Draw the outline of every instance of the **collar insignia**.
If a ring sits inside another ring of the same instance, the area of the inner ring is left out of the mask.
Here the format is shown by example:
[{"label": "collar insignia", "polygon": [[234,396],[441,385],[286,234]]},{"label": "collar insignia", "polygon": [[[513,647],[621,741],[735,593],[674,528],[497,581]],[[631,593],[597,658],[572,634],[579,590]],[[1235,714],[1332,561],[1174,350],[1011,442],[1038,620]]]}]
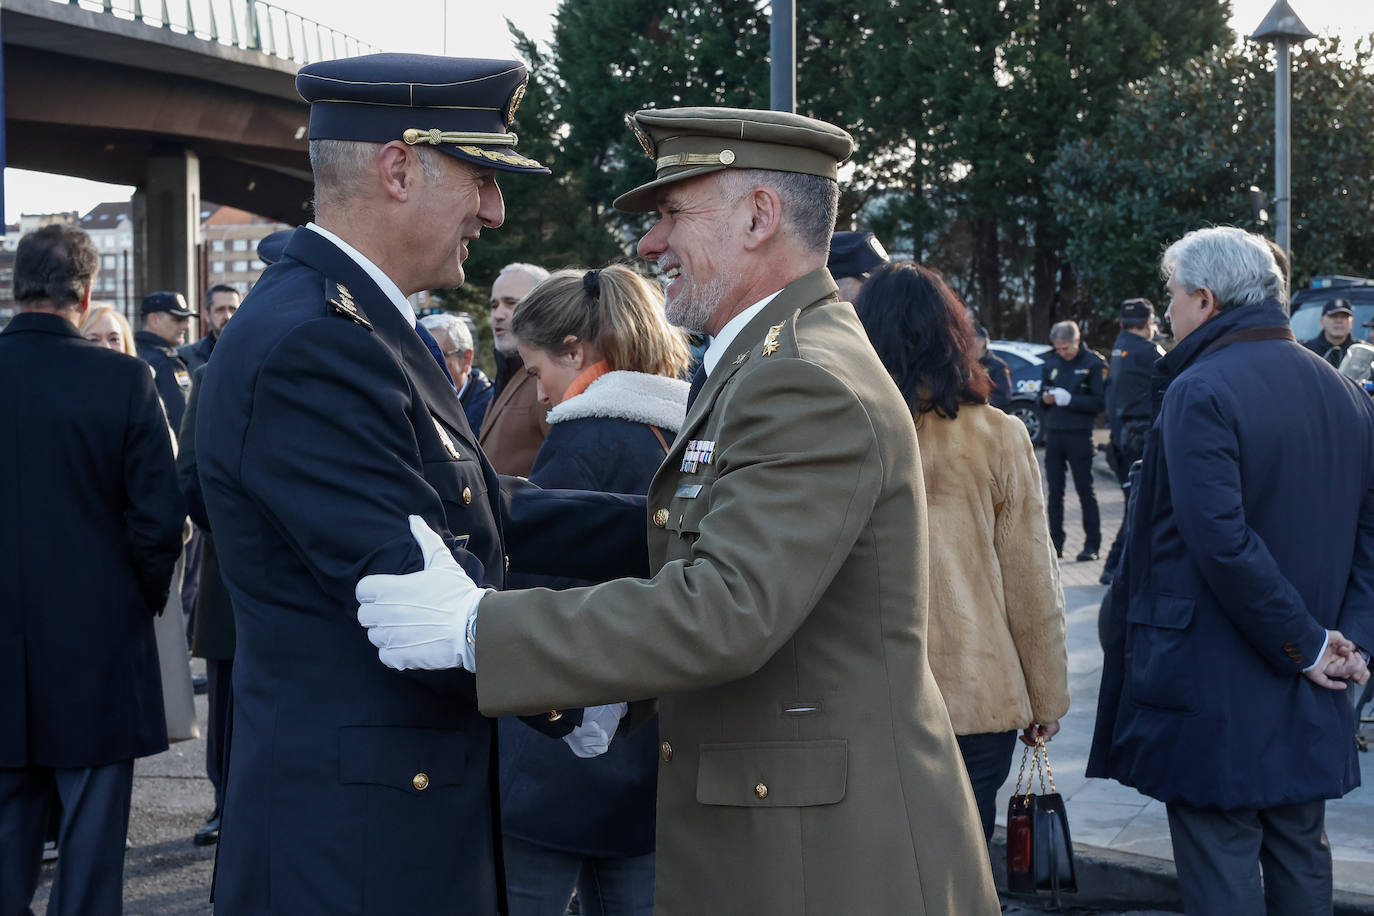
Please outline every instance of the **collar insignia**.
[{"label": "collar insignia", "polygon": [[776,352],[779,347],[778,338],[780,333],[784,326],[784,323],[779,323],[769,329],[762,348],[761,355],[765,357],[770,356]]},{"label": "collar insignia", "polygon": [[435,429],[446,451],[452,459],[457,460],[461,457],[459,452],[448,433],[436,418],[432,418]]}]

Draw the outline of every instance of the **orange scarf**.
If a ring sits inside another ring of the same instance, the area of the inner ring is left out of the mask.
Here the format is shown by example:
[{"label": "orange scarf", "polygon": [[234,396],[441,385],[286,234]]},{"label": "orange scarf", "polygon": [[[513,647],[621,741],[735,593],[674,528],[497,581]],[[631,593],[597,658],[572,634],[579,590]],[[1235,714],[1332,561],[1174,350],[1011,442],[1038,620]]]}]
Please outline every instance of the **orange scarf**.
[{"label": "orange scarf", "polygon": [[603,360],[595,363],[588,367],[572,381],[565,392],[562,400],[565,401],[582,393],[595,381],[611,370],[607,361]]}]

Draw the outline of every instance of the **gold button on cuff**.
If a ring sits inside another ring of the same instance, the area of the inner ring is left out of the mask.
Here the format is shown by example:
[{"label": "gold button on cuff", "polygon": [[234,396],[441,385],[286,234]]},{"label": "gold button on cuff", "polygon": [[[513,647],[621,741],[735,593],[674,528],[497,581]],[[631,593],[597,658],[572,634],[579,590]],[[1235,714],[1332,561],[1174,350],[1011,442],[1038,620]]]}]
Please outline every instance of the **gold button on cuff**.
[{"label": "gold button on cuff", "polygon": [[668,509],[664,508],[660,508],[653,514],[653,522],[656,527],[664,528],[668,522],[670,517]]},{"label": "gold button on cuff", "polygon": [[419,791],[423,791],[428,787],[430,780],[426,773],[421,772],[416,774],[412,779],[412,784],[415,789]]},{"label": "gold button on cuff", "polygon": [[760,782],[754,788],[754,792],[759,799],[763,799],[767,798],[769,791],[767,786]]},{"label": "gold button on cuff", "polygon": [[557,722],[563,718],[563,713],[559,710],[555,709],[548,712],[547,719],[550,722]]},{"label": "gold button on cuff", "polygon": [[669,741],[662,741],[660,749],[661,757],[664,762],[668,762],[672,760],[673,756],[673,749]]},{"label": "gold button on cuff", "polygon": [[468,487],[464,487],[461,494],[464,504],[470,504],[472,500],[472,490]]}]

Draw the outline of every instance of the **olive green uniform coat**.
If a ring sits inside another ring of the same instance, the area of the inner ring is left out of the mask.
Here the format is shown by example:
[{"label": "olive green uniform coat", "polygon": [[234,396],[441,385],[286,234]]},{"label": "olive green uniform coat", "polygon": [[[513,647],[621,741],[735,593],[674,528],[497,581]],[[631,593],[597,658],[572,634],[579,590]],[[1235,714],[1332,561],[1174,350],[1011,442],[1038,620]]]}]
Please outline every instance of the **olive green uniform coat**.
[{"label": "olive green uniform coat", "polygon": [[[922,477],[911,415],[827,271],[819,270],[791,283],[744,328],[708,378],[648,495],[651,580],[621,580],[586,589],[494,593],[483,599],[475,628],[480,709],[490,715],[658,697],[661,716],[655,913],[665,916],[896,916],[996,914],[999,908],[972,796],[947,714],[926,659],[926,522]],[[691,441],[716,443],[710,461],[681,469]]]}]

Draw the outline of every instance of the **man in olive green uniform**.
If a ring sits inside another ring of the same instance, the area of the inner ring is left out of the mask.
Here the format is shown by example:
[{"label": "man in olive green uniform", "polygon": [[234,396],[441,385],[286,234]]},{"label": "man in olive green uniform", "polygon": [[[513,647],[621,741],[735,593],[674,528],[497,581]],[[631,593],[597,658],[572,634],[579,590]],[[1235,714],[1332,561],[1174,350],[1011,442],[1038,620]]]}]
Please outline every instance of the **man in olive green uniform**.
[{"label": "man in olive green uniform", "polygon": [[661,214],[638,248],[669,278],[666,308],[670,321],[712,335],[683,428],[649,491],[649,552],[655,576],[566,591],[485,592],[472,585],[421,520],[411,520],[427,559],[424,572],[366,578],[358,585],[359,615],[385,663],[397,668],[465,667],[476,672],[479,707],[489,716],[658,696],[660,715],[656,914],[980,916],[999,912],[977,816],[947,714],[926,661],[926,523],[923,487],[912,417],[825,266],[837,199],[836,168],[853,150],[850,135],[832,125],[787,113],[721,109],[639,111],[633,125],[657,168],[657,179],[618,198],[617,208]]}]

